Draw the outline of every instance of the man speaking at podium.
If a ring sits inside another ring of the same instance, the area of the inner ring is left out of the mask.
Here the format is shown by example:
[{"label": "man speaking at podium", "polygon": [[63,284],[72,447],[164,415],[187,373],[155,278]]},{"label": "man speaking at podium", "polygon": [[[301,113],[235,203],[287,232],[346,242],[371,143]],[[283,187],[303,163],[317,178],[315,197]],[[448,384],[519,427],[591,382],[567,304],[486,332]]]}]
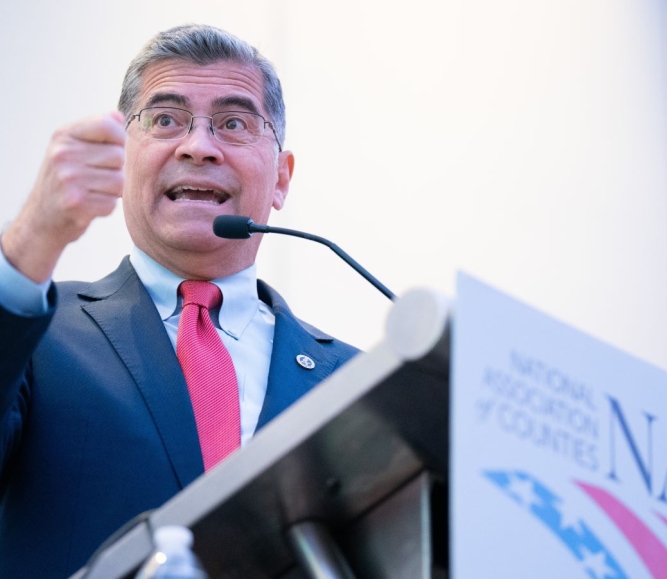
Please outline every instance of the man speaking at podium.
[{"label": "man speaking at podium", "polygon": [[[77,570],[109,535],[137,514],[159,506],[234,451],[256,431],[353,356],[357,350],[296,319],[280,296],[256,277],[255,259],[261,236],[245,240],[223,240],[212,234],[212,222],[217,215],[244,215],[266,224],[271,210],[283,208],[295,162],[292,153],[283,149],[285,120],[281,86],[273,67],[252,46],[216,28],[193,25],[175,28],[155,36],[128,67],[117,112],[76,122],[55,132],[34,187],[19,215],[2,235],[0,265],[0,573],[3,578],[65,578]],[[93,219],[111,213],[120,197],[134,247],[115,272],[95,283],[51,283],[52,272],[64,248],[81,236]]]}]

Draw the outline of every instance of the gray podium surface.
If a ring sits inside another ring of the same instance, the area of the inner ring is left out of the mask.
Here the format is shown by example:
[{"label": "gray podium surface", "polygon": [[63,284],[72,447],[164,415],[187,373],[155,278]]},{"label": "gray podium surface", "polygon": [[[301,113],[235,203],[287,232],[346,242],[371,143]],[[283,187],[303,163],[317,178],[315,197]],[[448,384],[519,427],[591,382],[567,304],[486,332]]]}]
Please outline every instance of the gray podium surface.
[{"label": "gray podium surface", "polygon": [[[389,577],[431,578],[433,569],[433,545],[430,506],[434,486],[440,478],[446,482],[448,458],[449,309],[445,297],[430,290],[412,290],[398,300],[389,313],[384,340],[369,352],[360,354],[265,427],[244,448],[201,477],[99,553],[90,565],[73,575],[72,579],[109,579],[131,577],[152,551],[151,529],[170,523],[192,527],[196,550],[211,578],[244,579],[326,577]],[[343,554],[343,566],[328,572],[324,566],[327,554],[335,567],[338,554]],[[446,539],[434,547],[446,549]],[[349,575],[344,561],[351,563]],[[309,558],[316,560],[310,568]]]}]

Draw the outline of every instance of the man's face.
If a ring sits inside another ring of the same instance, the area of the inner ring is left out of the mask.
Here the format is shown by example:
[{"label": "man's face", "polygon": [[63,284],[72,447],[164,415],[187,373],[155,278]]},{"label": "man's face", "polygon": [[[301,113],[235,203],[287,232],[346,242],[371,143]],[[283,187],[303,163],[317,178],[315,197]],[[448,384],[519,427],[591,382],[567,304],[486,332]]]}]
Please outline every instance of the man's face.
[{"label": "man's face", "polygon": [[[281,209],[287,194],[293,166],[293,155],[288,151],[278,152],[274,135],[268,126],[258,143],[241,146],[219,142],[209,131],[209,119],[195,118],[193,130],[184,138],[177,140],[157,140],[145,134],[136,119],[129,124],[126,151],[126,184],[123,197],[123,205],[127,226],[134,243],[157,261],[183,277],[217,278],[239,271],[253,263],[260,239],[257,235],[248,240],[223,240],[212,234],[212,222],[217,215],[246,215],[257,223],[266,223],[272,208]],[[200,66],[175,59],[153,63],[144,72],[140,99],[135,111],[154,105],[180,107],[198,115],[210,116],[219,111],[225,102],[233,103],[232,109],[259,113],[269,120],[263,105],[263,80],[258,69],[229,61]]]}]

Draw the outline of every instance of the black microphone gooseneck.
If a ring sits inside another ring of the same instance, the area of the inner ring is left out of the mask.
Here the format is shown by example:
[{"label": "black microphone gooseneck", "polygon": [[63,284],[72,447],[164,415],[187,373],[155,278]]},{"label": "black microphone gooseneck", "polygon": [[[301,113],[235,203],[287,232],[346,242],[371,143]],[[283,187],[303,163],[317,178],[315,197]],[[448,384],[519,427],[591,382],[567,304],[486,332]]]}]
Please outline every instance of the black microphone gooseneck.
[{"label": "black microphone gooseneck", "polygon": [[222,215],[215,218],[213,224],[213,230],[216,236],[228,239],[249,239],[253,233],[275,233],[302,238],[320,243],[328,247],[387,297],[391,300],[396,300],[396,295],[392,292],[338,246],[325,238],[296,230],[255,224],[252,219],[245,216],[231,215]]}]

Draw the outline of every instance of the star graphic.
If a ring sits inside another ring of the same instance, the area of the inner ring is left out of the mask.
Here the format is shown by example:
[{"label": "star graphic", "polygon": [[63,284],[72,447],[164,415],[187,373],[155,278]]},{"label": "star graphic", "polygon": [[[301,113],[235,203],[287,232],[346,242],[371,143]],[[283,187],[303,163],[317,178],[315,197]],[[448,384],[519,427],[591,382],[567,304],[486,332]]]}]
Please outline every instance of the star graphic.
[{"label": "star graphic", "polygon": [[611,576],[615,576],[614,570],[609,567],[606,562],[606,553],[602,550],[596,553],[592,553],[585,548],[582,557],[582,564],[587,571],[592,571],[596,579],[602,579],[608,575]]},{"label": "star graphic", "polygon": [[572,509],[570,504],[561,502],[559,506],[560,522],[560,529],[564,531],[571,528],[573,531],[578,532],[581,530],[580,523],[581,525],[580,514]]},{"label": "star graphic", "polygon": [[535,495],[533,481],[529,479],[521,478],[514,475],[511,479],[507,488],[507,491],[512,495],[518,498],[521,504],[528,508],[535,502]]}]

